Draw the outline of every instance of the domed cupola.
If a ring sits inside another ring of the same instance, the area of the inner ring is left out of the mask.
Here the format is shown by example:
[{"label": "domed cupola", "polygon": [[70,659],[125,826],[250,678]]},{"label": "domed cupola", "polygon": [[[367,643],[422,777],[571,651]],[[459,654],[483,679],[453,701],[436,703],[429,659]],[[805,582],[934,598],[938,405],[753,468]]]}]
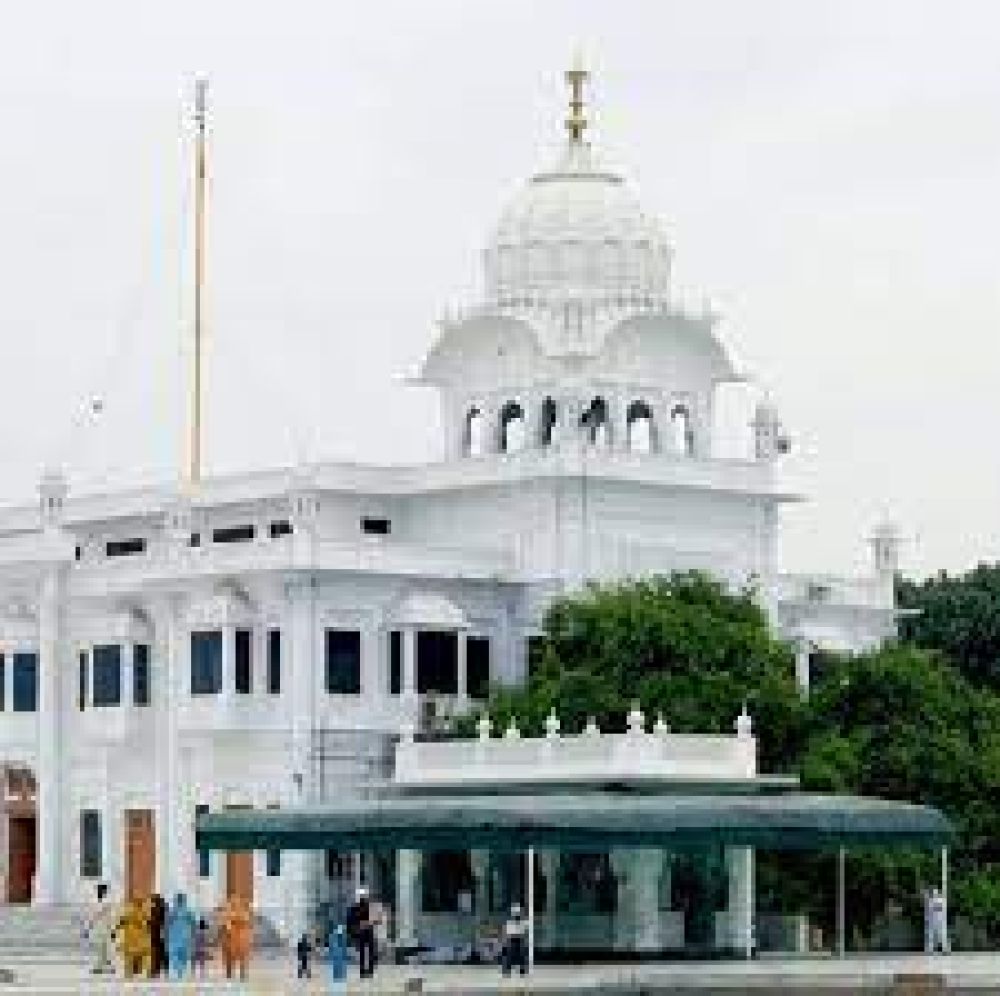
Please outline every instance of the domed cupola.
[{"label": "domed cupola", "polygon": [[571,94],[567,144],[555,168],[535,174],[502,215],[484,257],[487,298],[499,305],[555,303],[569,298],[598,302],[639,297],[663,297],[667,292],[671,251],[658,222],[643,211],[634,193],[621,175],[604,167],[583,137],[587,124],[583,108],[582,87],[589,73],[575,68],[567,73]]}]

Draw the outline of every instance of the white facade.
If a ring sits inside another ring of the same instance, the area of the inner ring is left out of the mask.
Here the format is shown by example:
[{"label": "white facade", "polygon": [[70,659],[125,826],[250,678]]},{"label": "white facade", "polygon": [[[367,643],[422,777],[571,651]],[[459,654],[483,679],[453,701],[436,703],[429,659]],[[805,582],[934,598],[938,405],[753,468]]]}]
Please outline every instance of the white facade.
[{"label": "white facade", "polygon": [[[527,644],[552,596],[594,579],[701,567],[735,585],[754,584],[777,630],[799,646],[800,680],[806,685],[811,648],[868,648],[894,632],[893,578],[898,542],[889,530],[876,534],[874,572],[858,579],[782,575],[775,554],[780,505],[796,498],[782,490],[776,470],[788,443],[773,407],[762,404],[752,425],[753,460],[722,459],[713,447],[713,403],[717,385],[741,379],[715,331],[714,315],[685,313],[671,298],[669,244],[622,177],[604,167],[577,134],[554,169],[536,175],[504,214],[485,252],[485,292],[480,303],[443,323],[420,377],[440,390],[445,434],[443,460],[409,468],[324,464],[208,480],[192,495],[169,488],[69,496],[59,473],[44,476],[36,504],[0,510],[0,652],[4,660],[0,763],[33,772],[37,787],[37,868],[31,891],[37,903],[89,900],[97,877],[121,895],[131,878],[167,893],[182,887],[206,905],[224,896],[229,869],[219,855],[202,878],[192,836],[196,806],[282,806],[318,793],[311,748],[318,730],[396,731],[438,712],[465,708],[487,673],[492,683],[524,680]],[[253,901],[289,931],[314,891],[315,867],[301,856],[285,855],[277,869],[261,853],[253,857]],[[24,874],[24,855],[0,854],[6,879]],[[100,855],[83,856],[83,811],[92,811],[90,843]],[[142,868],[152,840],[152,873]]]}]

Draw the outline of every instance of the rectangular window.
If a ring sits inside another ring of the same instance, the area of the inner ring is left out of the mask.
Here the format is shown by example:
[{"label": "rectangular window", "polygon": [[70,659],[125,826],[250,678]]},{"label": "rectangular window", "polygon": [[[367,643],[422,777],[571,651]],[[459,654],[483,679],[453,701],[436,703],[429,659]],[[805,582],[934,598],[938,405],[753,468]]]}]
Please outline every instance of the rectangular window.
[{"label": "rectangular window", "polygon": [[389,682],[390,694],[397,695],[401,693],[402,647],[402,633],[398,631],[391,631],[389,635]]},{"label": "rectangular window", "polygon": [[191,534],[189,542],[189,546],[192,548],[199,548],[201,545],[201,534],[196,532]]},{"label": "rectangular window", "polygon": [[250,694],[252,690],[252,631],[248,629],[236,629],[235,634],[235,691],[239,694]]},{"label": "rectangular window", "polygon": [[467,686],[468,694],[471,698],[480,699],[487,699],[490,680],[490,640],[485,637],[468,637],[467,642]]},{"label": "rectangular window", "polygon": [[144,553],[146,549],[146,540],[143,538],[128,538],[130,539],[111,541],[106,543],[105,551],[107,557],[116,557],[136,555]]},{"label": "rectangular window", "polygon": [[266,852],[266,873],[268,877],[278,877],[281,873],[281,851],[277,849],[268,849]]},{"label": "rectangular window", "polygon": [[[211,866],[210,851],[207,849],[199,849],[197,853],[198,873],[198,877],[202,879],[206,879],[210,877],[211,871]],[[195,806],[196,822],[199,816],[208,813],[209,807],[203,803]]]},{"label": "rectangular window", "polygon": [[344,876],[344,863],[339,852],[328,848],[325,852],[325,866],[326,876],[328,880],[337,880]]},{"label": "rectangular window", "polygon": [[101,824],[99,811],[90,809],[81,811],[80,832],[80,846],[81,878],[100,878],[102,874],[102,855]]},{"label": "rectangular window", "polygon": [[269,534],[271,538],[277,538],[292,534],[293,531],[291,523],[287,520],[272,521],[269,525]]},{"label": "rectangular window", "polygon": [[361,518],[361,528],[363,533],[367,535],[389,535],[391,531],[391,522],[388,518],[372,517],[366,516]]},{"label": "rectangular window", "polygon": [[281,632],[277,629],[270,629],[267,635],[267,683],[268,693],[276,695],[281,693]]},{"label": "rectangular window", "polygon": [[133,648],[133,703],[137,706],[148,706],[150,702],[150,647],[146,644],[135,644]]},{"label": "rectangular window", "polygon": [[254,526],[249,524],[229,527],[224,527],[213,530],[212,535],[212,539],[214,543],[231,543],[253,541],[256,531]]},{"label": "rectangular window", "polygon": [[117,645],[94,646],[92,656],[93,680],[93,694],[92,703],[94,707],[103,707],[118,706],[121,702],[122,683],[121,678],[121,648]]},{"label": "rectangular window", "polygon": [[456,694],[458,689],[457,676],[457,635],[453,632],[423,631],[417,633],[417,693]]},{"label": "rectangular window", "polygon": [[347,630],[327,629],[326,634],[326,689],[328,693],[345,694],[359,694],[361,690],[361,651],[360,632]]},{"label": "rectangular window", "polygon": [[13,654],[12,671],[13,699],[12,706],[14,712],[37,712],[38,684],[38,663],[37,654],[29,652],[21,652]]},{"label": "rectangular window", "polygon": [[191,695],[220,694],[222,684],[222,633],[218,629],[209,631],[192,631],[190,645],[191,659]]},{"label": "rectangular window", "polygon": [[78,674],[78,707],[80,711],[84,711],[86,707],[88,697],[89,681],[89,654],[85,651],[80,651],[78,662],[79,667]]}]

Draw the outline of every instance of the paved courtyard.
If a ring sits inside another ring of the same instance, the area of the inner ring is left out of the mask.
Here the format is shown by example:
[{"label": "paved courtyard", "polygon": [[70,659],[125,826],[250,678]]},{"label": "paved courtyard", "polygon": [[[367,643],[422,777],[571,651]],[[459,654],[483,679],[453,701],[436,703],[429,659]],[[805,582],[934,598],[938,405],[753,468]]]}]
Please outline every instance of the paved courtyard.
[{"label": "paved courtyard", "polygon": [[[637,965],[540,966],[529,979],[503,980],[492,967],[426,966],[382,969],[375,981],[362,983],[355,977],[350,980],[347,992],[392,994],[417,991],[454,994],[523,993],[733,993],[749,991],[794,994],[880,992],[906,994],[1000,992],[1000,954],[987,953],[931,957],[916,955],[865,956],[842,959],[765,959],[751,963],[661,963]],[[330,992],[325,972],[308,982],[296,982],[290,959],[257,959],[250,980],[245,986],[219,979],[171,984],[143,981],[127,984],[121,978],[99,981],[88,975],[84,963],[60,961],[7,961],[17,980],[13,985],[0,986],[0,991],[43,993],[187,992],[320,993]],[[419,978],[423,989],[414,987]]]}]

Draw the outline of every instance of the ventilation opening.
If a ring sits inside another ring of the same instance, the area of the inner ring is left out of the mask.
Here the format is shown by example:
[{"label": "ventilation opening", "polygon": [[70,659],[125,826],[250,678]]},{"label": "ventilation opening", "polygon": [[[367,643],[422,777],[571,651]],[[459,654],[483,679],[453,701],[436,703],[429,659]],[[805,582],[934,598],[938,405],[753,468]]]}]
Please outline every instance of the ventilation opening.
[{"label": "ventilation opening", "polygon": [[584,429],[590,443],[597,445],[605,445],[608,441],[609,434],[608,415],[608,404],[601,396],[593,399],[590,405],[581,418],[581,425]]},{"label": "ventilation opening", "polygon": [[525,421],[523,409],[517,402],[512,401],[505,404],[500,415],[500,451],[506,453],[516,453],[525,447]]},{"label": "ventilation opening", "polygon": [[224,527],[213,530],[212,537],[214,543],[233,543],[250,541],[254,539],[256,531],[254,525],[238,525],[240,526]]},{"label": "ventilation opening", "polygon": [[479,407],[472,407],[465,416],[463,431],[463,452],[468,456],[481,456],[485,450],[485,419]]},{"label": "ventilation opening", "polygon": [[293,530],[291,524],[288,520],[279,520],[269,523],[269,535],[272,539],[292,534]]},{"label": "ventilation opening", "polygon": [[675,450],[686,456],[691,456],[694,452],[694,432],[690,412],[684,405],[676,405],[671,412],[671,431]]},{"label": "ventilation opening", "polygon": [[654,426],[652,410],[644,401],[634,401],[629,407],[627,413],[627,439],[629,452],[648,453],[655,449]]},{"label": "ventilation opening", "polygon": [[389,535],[391,531],[391,522],[388,518],[372,517],[366,516],[361,518],[361,528],[363,533],[367,535]]},{"label": "ventilation opening", "polygon": [[543,402],[541,407],[540,430],[540,442],[542,446],[550,446],[553,440],[557,423],[557,407],[555,401],[551,398],[546,398]]},{"label": "ventilation opening", "polygon": [[143,538],[131,538],[131,539],[111,541],[107,543],[105,548],[107,557],[117,557],[135,555],[144,553],[146,549],[146,540]]}]

